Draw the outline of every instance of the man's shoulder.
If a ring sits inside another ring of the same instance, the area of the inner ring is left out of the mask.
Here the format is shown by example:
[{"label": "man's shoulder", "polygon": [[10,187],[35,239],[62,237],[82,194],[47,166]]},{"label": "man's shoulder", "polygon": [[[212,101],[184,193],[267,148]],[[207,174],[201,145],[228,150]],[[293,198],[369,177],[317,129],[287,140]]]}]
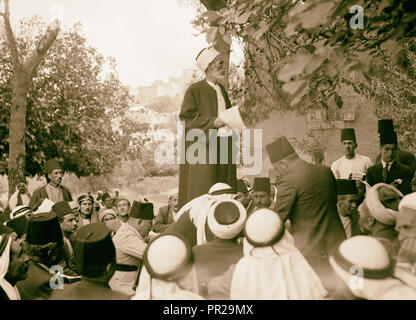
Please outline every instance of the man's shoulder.
[{"label": "man's shoulder", "polygon": [[361,160],[365,162],[370,162],[371,164],[371,159],[368,157],[360,154],[356,154],[356,157]]},{"label": "man's shoulder", "polygon": [[39,187],[38,187],[34,190],[32,196],[35,196],[33,195],[38,194],[42,192],[43,189],[46,193],[46,188],[47,184],[44,185]]},{"label": "man's shoulder", "polygon": [[166,214],[169,210],[169,205],[166,205],[162,207],[159,209],[159,214]]},{"label": "man's shoulder", "polygon": [[205,79],[202,79],[202,80],[195,82],[189,85],[188,89],[193,90],[209,87],[209,86]]}]

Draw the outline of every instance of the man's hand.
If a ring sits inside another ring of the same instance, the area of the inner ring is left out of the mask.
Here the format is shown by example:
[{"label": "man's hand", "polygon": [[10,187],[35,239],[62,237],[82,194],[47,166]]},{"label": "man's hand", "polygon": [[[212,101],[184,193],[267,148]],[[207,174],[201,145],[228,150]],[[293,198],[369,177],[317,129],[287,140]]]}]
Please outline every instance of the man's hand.
[{"label": "man's hand", "polygon": [[213,125],[214,125],[215,128],[220,128],[226,125],[226,123],[221,120],[222,119],[216,118]]}]

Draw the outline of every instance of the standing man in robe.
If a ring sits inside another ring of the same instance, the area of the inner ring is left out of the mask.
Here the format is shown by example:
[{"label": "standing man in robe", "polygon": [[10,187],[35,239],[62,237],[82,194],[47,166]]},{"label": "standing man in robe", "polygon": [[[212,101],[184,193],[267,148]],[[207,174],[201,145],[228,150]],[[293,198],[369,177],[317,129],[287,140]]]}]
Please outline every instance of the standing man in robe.
[{"label": "standing man in robe", "polygon": [[331,169],[336,179],[348,179],[351,174],[365,174],[367,170],[372,164],[370,158],[356,153],[355,151],[357,147],[355,132],[354,128],[346,128],[341,130],[341,142],[344,149],[344,156],[333,162]]},{"label": "standing man in robe", "polygon": [[[182,158],[184,163],[180,164],[179,177],[179,208],[191,200],[208,192],[210,187],[218,182],[223,182],[235,189],[237,177],[236,164],[232,141],[232,137],[221,137],[217,136],[218,129],[227,125],[218,118],[219,114],[227,109],[231,108],[231,104],[225,89],[221,82],[226,74],[226,66],[219,52],[213,47],[208,47],[200,52],[196,59],[196,64],[201,71],[205,73],[205,79],[192,84],[186,91],[179,116],[180,120],[185,122],[185,144],[182,148]],[[196,141],[186,141],[186,136],[191,129],[199,129],[200,131]],[[195,153],[186,154],[192,145],[194,149],[198,145],[198,160],[188,158]],[[200,149],[205,149],[205,155],[199,154]]]},{"label": "standing man in robe", "polygon": [[310,164],[300,158],[284,135],[266,146],[270,161],[280,177],[277,196],[277,200],[274,211],[278,213],[284,223],[289,218],[291,227],[290,231],[294,238],[297,247],[321,279],[328,291],[334,290],[340,285],[329,263],[328,257],[340,242],[347,238],[340,218],[337,211],[336,181],[331,170],[325,166]]},{"label": "standing man in robe", "polygon": [[29,204],[33,211],[36,211],[36,206],[42,198],[44,199],[48,199],[55,203],[62,201],[73,201],[71,193],[68,188],[62,185],[63,170],[61,168],[58,161],[55,159],[50,159],[45,164],[47,183],[46,185],[38,188],[34,191]]}]

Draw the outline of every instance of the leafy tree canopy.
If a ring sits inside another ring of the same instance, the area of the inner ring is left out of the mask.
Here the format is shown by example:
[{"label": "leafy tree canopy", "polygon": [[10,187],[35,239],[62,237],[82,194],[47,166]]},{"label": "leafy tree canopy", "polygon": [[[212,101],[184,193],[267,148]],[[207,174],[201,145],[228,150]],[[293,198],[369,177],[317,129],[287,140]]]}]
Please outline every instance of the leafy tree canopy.
[{"label": "leafy tree canopy", "polygon": [[[66,30],[62,30],[46,55],[33,80],[28,95],[26,134],[26,174],[31,176],[43,173],[43,164],[48,159],[54,157],[61,159],[64,170],[75,173],[78,177],[83,176],[105,174],[111,172],[116,162],[122,158],[138,152],[136,144],[131,139],[131,135],[134,131],[147,129],[142,127],[138,129],[133,122],[123,118],[124,112],[128,106],[130,99],[127,88],[123,87],[118,78],[115,61],[111,58],[106,59],[94,48],[89,46],[79,23]],[[0,174],[7,174],[9,122],[13,83],[11,57],[4,34],[0,35]],[[16,36],[20,57],[25,57],[34,47],[46,28],[46,24],[37,16],[21,21]],[[120,118],[118,130],[113,130],[113,118]]]}]

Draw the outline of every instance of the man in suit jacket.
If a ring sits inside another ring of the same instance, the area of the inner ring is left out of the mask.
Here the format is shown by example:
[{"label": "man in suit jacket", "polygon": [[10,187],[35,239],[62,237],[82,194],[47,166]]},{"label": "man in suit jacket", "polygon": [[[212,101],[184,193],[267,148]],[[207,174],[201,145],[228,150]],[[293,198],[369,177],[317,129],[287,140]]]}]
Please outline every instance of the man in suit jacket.
[{"label": "man in suit jacket", "polygon": [[66,285],[63,290],[54,290],[50,300],[126,300],[130,298],[128,295],[111,290],[108,284],[114,273],[115,267],[115,249],[108,229],[104,224],[98,223],[92,223],[80,228],[76,237],[76,262],[77,268],[82,276],[82,281],[74,284]]},{"label": "man in suit jacket", "polygon": [[61,184],[63,175],[63,172],[57,160],[55,159],[51,159],[46,162],[45,168],[47,174],[46,176],[48,183],[44,186],[38,188],[34,191],[29,203],[29,207],[31,207],[33,211],[36,211],[37,207],[41,203],[41,199],[48,199],[55,203],[62,201],[73,201],[72,196],[70,190]]},{"label": "man in suit jacket", "polygon": [[396,132],[387,130],[380,131],[381,161],[367,169],[367,180],[370,186],[372,186],[378,183],[383,183],[390,184],[397,188],[404,194],[412,193],[411,184],[413,177],[411,169],[401,164],[396,160],[398,147]]},{"label": "man in suit jacket", "polygon": [[170,191],[168,195],[169,203],[168,205],[163,207],[159,209],[159,214],[155,217],[153,225],[153,231],[157,233],[161,233],[167,229],[171,224],[175,222],[174,217],[178,211],[179,208],[178,203],[178,190],[176,189],[171,191]]},{"label": "man in suit jacket", "polygon": [[358,192],[355,180],[345,179],[337,179],[337,204],[338,212],[340,216],[347,238],[362,234],[359,224],[358,203]]},{"label": "man in suit jacket", "polygon": [[311,164],[299,158],[286,137],[279,137],[273,142],[266,146],[269,157],[280,178],[278,187],[277,200],[275,210],[284,221],[289,218],[291,226],[291,233],[295,240],[295,244],[321,279],[329,292],[338,285],[337,280],[328,262],[328,257],[340,242],[346,239],[346,235],[336,207],[337,200],[336,187],[336,181],[331,170],[324,166]]},{"label": "man in suit jacket", "polygon": [[[220,83],[226,74],[225,64],[216,48],[210,47],[201,51],[197,58],[197,65],[206,76],[204,80],[191,84],[186,91],[179,116],[179,119],[185,123],[185,135],[183,139],[185,146],[182,147],[182,155],[184,162],[180,164],[179,177],[179,209],[191,200],[208,192],[209,188],[217,182],[223,182],[235,188],[237,177],[235,154],[236,149],[233,145],[231,137],[217,137],[217,129],[225,126],[224,122],[218,118],[220,113],[232,107],[225,89]],[[196,140],[186,141],[185,137],[193,129],[192,133],[199,134]],[[198,159],[189,159],[194,154],[190,147],[198,147]],[[227,145],[227,150],[221,151],[223,145]],[[223,161],[225,151],[227,151],[228,157]],[[205,150],[205,154],[200,154],[199,150]]]}]

